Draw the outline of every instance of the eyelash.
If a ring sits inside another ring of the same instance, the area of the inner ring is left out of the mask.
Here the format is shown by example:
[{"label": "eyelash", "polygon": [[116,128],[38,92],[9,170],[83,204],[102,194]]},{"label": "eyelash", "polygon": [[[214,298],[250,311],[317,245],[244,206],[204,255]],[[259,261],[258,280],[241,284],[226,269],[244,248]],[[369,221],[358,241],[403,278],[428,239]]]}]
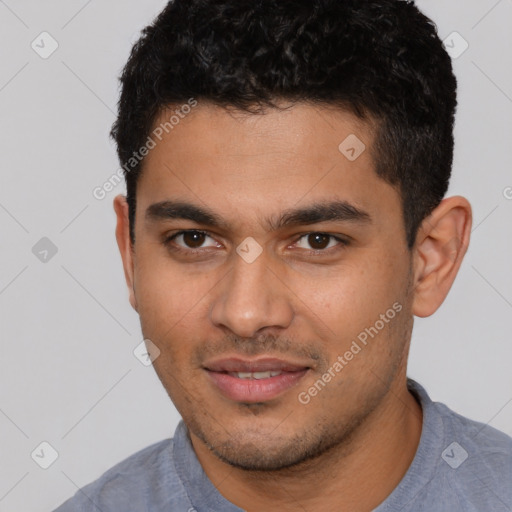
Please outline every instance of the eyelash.
[{"label": "eyelash", "polygon": [[[192,230],[182,230],[166,237],[165,238],[163,243],[168,249],[178,253],[181,253],[194,256],[204,252],[204,248],[199,248],[193,249],[171,244],[174,239],[183,234],[192,233],[199,233],[207,236],[211,238],[215,238],[207,231],[199,230],[194,229]],[[344,248],[349,245],[348,241],[337,236],[319,231],[313,231],[302,234],[293,242],[294,244],[303,238],[313,234],[319,234],[324,235],[339,242],[339,245],[325,249],[313,249],[311,250],[303,249],[314,255],[321,255],[330,254]]]}]

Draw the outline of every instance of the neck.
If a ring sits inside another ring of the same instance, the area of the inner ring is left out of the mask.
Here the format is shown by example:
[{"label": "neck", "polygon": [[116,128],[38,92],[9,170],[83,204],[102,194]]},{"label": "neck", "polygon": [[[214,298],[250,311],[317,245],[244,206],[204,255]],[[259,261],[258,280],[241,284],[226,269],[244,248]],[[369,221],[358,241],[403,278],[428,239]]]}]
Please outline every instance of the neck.
[{"label": "neck", "polygon": [[385,500],[402,479],[414,458],[421,437],[422,421],[422,409],[407,387],[405,376],[393,385],[379,405],[352,434],[349,439],[313,460],[309,460],[298,466],[284,470],[268,472],[254,472],[232,467],[220,460],[196,437],[191,433],[191,441],[197,456],[206,474],[224,497],[237,506],[249,512],[263,510],[270,512],[296,511],[297,509],[330,511],[351,510],[370,512]]}]

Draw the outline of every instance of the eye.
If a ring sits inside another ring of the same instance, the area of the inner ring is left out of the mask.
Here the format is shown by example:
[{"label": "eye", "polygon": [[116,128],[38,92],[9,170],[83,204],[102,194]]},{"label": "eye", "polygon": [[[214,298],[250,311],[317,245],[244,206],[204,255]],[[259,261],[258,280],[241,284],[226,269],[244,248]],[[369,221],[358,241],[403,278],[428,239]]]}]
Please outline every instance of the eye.
[{"label": "eye", "polygon": [[[335,248],[340,248],[349,244],[347,241],[330,234],[318,232],[313,232],[304,235],[299,238],[295,245],[303,246],[300,248],[311,249],[318,252],[327,252],[334,247]],[[305,245],[311,246],[309,248]],[[304,240],[304,242],[300,241]]]},{"label": "eye", "polygon": [[[163,244],[170,250],[177,252],[182,252],[190,254],[204,252],[204,249],[215,247],[222,247],[207,232],[199,230],[182,230],[166,237]],[[349,244],[348,241],[336,236],[330,234],[319,232],[313,232],[302,235],[294,244],[294,245],[313,253],[320,254],[325,253],[327,254],[341,249]],[[207,245],[204,245],[209,239],[212,241]]]},{"label": "eye", "polygon": [[193,251],[207,247],[215,247],[219,245],[214,240],[213,243],[204,247],[205,239],[209,238],[213,240],[206,232],[197,230],[182,230],[165,238],[164,244],[170,248],[177,250]]}]

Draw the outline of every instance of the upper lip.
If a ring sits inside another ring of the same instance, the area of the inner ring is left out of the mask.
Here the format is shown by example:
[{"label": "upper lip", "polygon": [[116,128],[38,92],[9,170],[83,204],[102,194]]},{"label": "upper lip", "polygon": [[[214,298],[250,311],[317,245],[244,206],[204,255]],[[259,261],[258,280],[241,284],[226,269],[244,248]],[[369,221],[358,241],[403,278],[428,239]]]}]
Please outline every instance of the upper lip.
[{"label": "upper lip", "polygon": [[308,365],[286,361],[281,359],[273,358],[264,358],[251,360],[233,357],[229,358],[217,359],[208,362],[203,365],[205,369],[216,372],[246,372],[283,371],[300,371],[310,368]]}]

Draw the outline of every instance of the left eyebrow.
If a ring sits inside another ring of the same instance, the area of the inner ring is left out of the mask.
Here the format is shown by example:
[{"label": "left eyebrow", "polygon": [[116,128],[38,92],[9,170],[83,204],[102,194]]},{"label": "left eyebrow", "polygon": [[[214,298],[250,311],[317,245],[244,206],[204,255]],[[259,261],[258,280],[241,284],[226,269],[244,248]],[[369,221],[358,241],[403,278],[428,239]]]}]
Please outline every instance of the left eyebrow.
[{"label": "left eyebrow", "polygon": [[286,227],[290,227],[335,221],[340,222],[363,223],[370,224],[372,219],[369,213],[343,200],[316,203],[302,208],[285,210],[277,220],[268,219],[268,223],[271,230],[277,230]]},{"label": "left eyebrow", "polygon": [[[325,222],[344,222],[368,224],[373,221],[369,213],[343,200],[318,202],[301,208],[284,210],[277,219],[273,216],[265,219],[270,231],[276,231],[283,228],[314,224]],[[178,219],[183,219],[214,228],[230,229],[229,223],[209,208],[182,201],[176,201],[166,200],[149,206],[144,214],[147,221]]]}]

